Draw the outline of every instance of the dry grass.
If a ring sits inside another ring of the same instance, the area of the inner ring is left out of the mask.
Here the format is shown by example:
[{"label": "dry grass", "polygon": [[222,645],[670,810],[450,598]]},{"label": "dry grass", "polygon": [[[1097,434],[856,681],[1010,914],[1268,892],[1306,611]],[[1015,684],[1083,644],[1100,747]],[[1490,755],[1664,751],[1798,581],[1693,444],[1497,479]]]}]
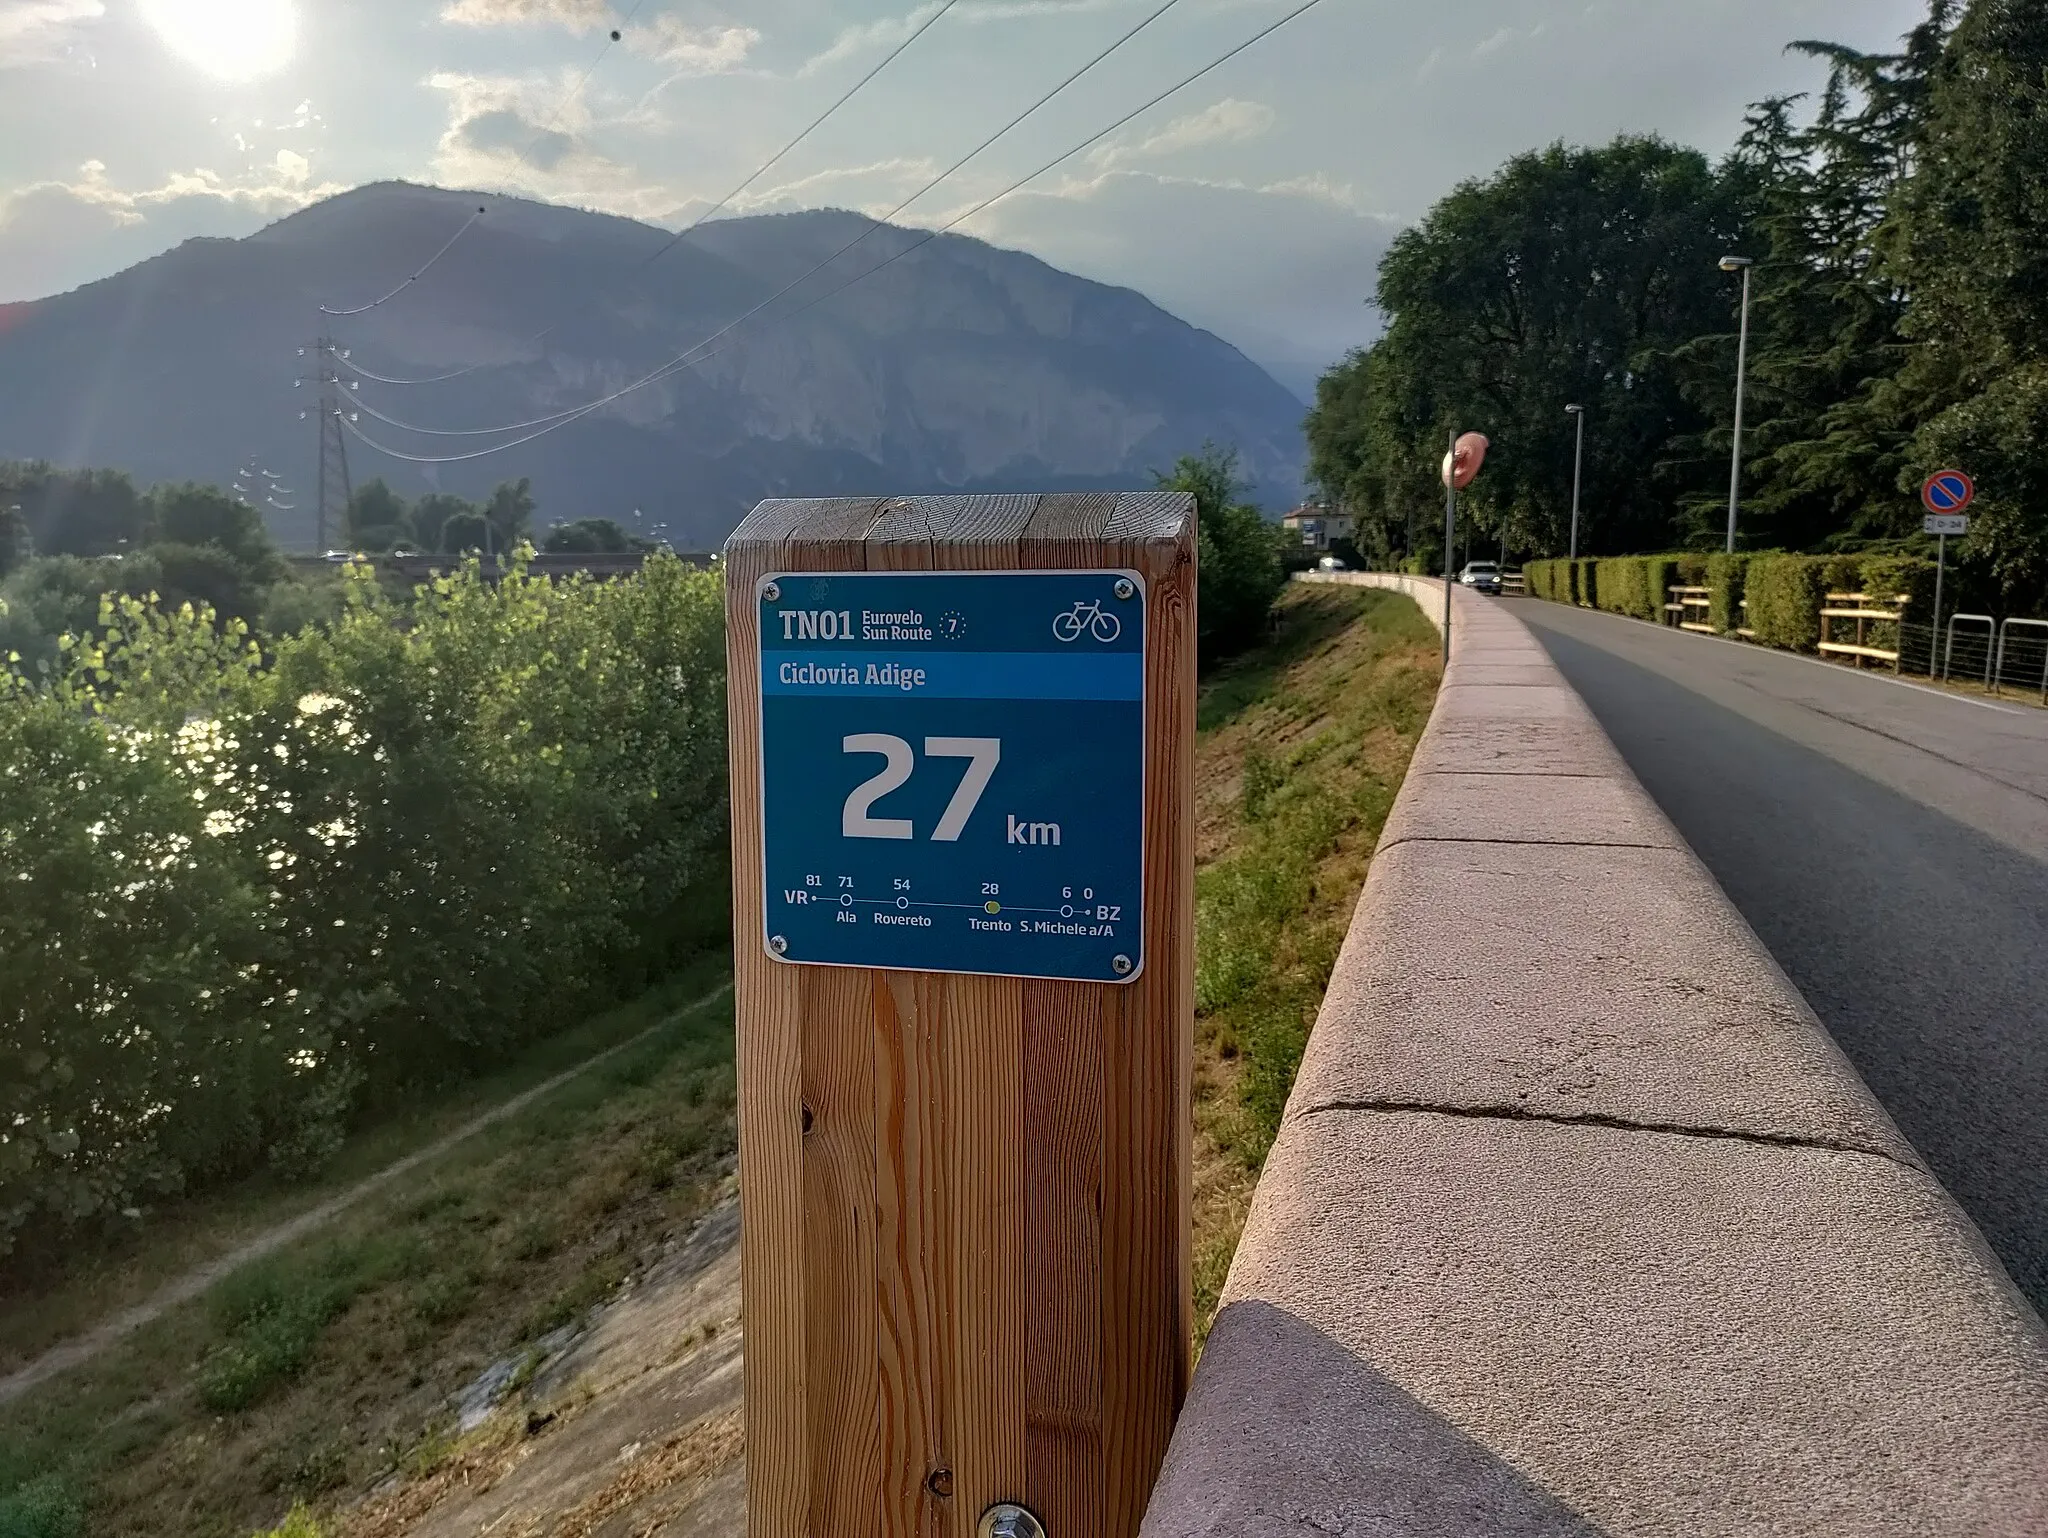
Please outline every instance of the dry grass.
[{"label": "dry grass", "polygon": [[1197,756],[1198,936],[1194,1235],[1198,1343],[1206,1334],[1282,1109],[1386,816],[1434,700],[1440,669],[1437,636],[1411,601],[1401,595],[1349,588],[1296,586],[1285,596],[1271,642],[1220,671],[1203,688]]}]

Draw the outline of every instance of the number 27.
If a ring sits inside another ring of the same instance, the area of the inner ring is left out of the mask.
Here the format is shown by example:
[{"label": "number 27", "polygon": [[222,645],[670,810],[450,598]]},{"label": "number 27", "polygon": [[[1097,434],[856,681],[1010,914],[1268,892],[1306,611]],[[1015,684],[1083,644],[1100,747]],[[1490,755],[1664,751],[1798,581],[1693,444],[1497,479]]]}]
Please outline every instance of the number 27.
[{"label": "number 27", "polygon": [[[915,838],[911,819],[877,818],[871,815],[876,802],[909,782],[915,765],[912,744],[894,735],[869,733],[845,736],[841,745],[846,754],[879,754],[886,760],[883,770],[855,788],[847,798],[842,811],[842,836],[849,838],[909,840]],[[965,773],[930,838],[938,842],[958,841],[1000,761],[1000,739],[926,737],[923,751],[928,758],[961,758],[969,760]]]}]

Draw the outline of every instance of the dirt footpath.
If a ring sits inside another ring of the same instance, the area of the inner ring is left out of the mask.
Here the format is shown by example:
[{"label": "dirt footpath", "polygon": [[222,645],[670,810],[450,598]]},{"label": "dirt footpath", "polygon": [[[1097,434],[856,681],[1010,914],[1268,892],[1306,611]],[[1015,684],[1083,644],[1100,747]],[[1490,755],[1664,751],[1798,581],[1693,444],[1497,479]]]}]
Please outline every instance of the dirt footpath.
[{"label": "dirt footpath", "polygon": [[737,1201],[729,1197],[590,1322],[588,1330],[507,1397],[481,1426],[458,1442],[423,1476],[391,1482],[338,1521],[343,1538],[743,1538],[745,1529],[738,1223]]}]

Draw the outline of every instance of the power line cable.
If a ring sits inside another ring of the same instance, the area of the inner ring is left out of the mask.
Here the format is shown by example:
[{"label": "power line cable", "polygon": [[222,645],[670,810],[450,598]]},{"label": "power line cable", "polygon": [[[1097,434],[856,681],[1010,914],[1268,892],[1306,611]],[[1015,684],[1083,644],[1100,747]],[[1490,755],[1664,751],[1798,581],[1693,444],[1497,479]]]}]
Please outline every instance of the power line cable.
[{"label": "power line cable", "polygon": [[381,296],[365,304],[350,308],[334,308],[323,305],[319,307],[321,314],[330,317],[347,317],[359,315],[377,308],[396,297],[426,274],[462,237],[485,213],[485,207],[479,206],[474,214],[469,217],[440,249],[423,265],[400,283]]},{"label": "power line cable", "polygon": [[562,425],[662,376],[699,349],[709,346],[789,294],[889,223],[894,217],[944,182],[1171,10],[1180,0],[1166,0],[1156,9],[965,154],[847,242],[763,300],[646,377],[600,399],[523,423],[505,424],[492,428],[457,430],[417,428],[374,411],[370,414],[393,426],[435,436],[488,436],[551,424]]},{"label": "power line cable", "polygon": [[[1304,0],[1292,10],[1199,69],[1048,162],[876,264],[779,318],[785,322],[851,287],[1017,191],[1127,125],[1131,121],[1185,89],[1321,3],[1321,0]],[[362,432],[344,412],[342,421],[345,428],[369,447],[400,461],[427,464],[453,463],[476,459],[530,442],[680,369],[708,361],[728,348],[705,353],[701,350],[741,323],[737,321],[642,378],[605,397],[573,410],[567,417],[510,442],[457,455],[421,456],[390,448]]]},{"label": "power line cable", "polygon": [[[546,122],[540,124],[519,157],[525,160],[537,145],[551,132],[571,103],[580,95],[602,61],[621,40],[624,28],[630,25],[646,0],[635,0],[618,27],[610,30],[608,38],[574,85],[557,103]],[[340,318],[364,314],[381,306],[405,291],[441,260],[487,210],[482,205],[424,265],[383,295],[363,305],[347,308],[318,307],[323,315]]]},{"label": "power line cable", "polygon": [[[723,197],[674,233],[660,246],[623,276],[628,279],[636,277],[734,200],[792,152],[922,36],[933,25],[960,1],[944,0],[936,10],[834,102]],[[458,378],[490,365],[480,362],[437,375],[408,380],[374,374],[351,363],[346,365],[369,380],[392,385],[420,385]],[[574,314],[574,310],[517,344],[521,350],[547,338]]]}]

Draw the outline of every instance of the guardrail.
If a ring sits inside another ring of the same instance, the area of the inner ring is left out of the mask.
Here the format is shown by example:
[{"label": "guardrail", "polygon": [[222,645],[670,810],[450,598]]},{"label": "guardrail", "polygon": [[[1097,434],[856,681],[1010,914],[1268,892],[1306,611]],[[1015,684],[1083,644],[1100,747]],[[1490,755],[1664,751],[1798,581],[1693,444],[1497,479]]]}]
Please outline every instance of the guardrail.
[{"label": "guardrail", "polygon": [[[2042,704],[2048,705],[2048,620],[2009,617],[2002,623],[1999,632],[1992,686],[1995,692],[2005,684],[2009,647],[2016,671],[2020,665],[2022,652],[2030,649],[2038,653],[2039,666],[2039,690]],[[2015,625],[2024,629],[2037,629],[2043,633],[2040,638],[2022,636],[2015,645],[2011,633]]]},{"label": "guardrail", "polygon": [[[2048,1337],[1968,1221],[1922,1166],[1790,983],[1626,767],[1590,713],[1509,609],[1460,592],[1446,681],[1387,826],[1306,1054],[1143,1531],[1150,1538],[1264,1538],[1280,1534],[2028,1534],[2048,1531]],[[1443,595],[1429,578],[1329,577],[1410,592],[1434,618]]]},{"label": "guardrail", "polygon": [[1705,586],[1673,585],[1667,589],[1667,600],[1663,608],[1667,616],[1677,616],[1667,622],[1682,630],[1711,634],[1715,631],[1709,619],[1711,611],[1711,590]]},{"label": "guardrail", "polygon": [[[1897,671],[1901,654],[1898,644],[1888,648],[1870,645],[1872,624],[1888,625],[1895,642],[1899,639],[1898,627],[1903,623],[1908,596],[1874,597],[1867,592],[1847,593],[1827,593],[1819,617],[1819,637],[1816,648],[1821,655],[1850,657],[1859,668],[1865,659],[1891,664]],[[1832,639],[1832,624],[1836,621],[1854,621],[1854,641]]]},{"label": "guardrail", "polygon": [[1991,615],[1956,613],[1948,619],[1942,662],[1942,676],[1945,681],[1952,678],[1957,639],[1956,627],[1958,623],[1985,626],[1981,639],[1972,630],[1964,636],[1966,667],[1975,644],[1981,640],[1982,682],[1989,688],[1993,677],[1993,638],[1997,623]]}]

